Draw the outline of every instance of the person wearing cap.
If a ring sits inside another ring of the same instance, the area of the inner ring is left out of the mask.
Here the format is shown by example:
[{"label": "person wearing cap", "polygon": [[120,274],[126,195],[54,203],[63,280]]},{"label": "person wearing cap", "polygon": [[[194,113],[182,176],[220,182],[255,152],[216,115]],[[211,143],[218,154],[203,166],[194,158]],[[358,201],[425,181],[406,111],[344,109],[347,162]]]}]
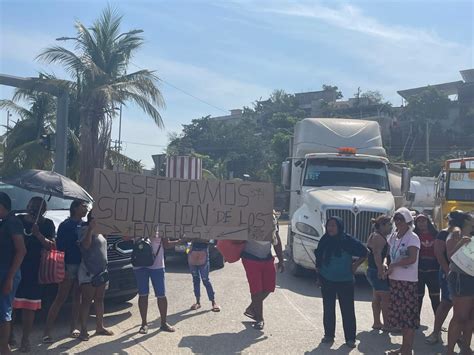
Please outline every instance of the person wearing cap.
[{"label": "person wearing cap", "polygon": [[70,217],[61,223],[58,228],[56,241],[57,245],[57,249],[65,252],[65,278],[58,286],[58,291],[55,299],[49,310],[45,328],[43,335],[43,343],[52,343],[51,331],[60,310],[72,289],[72,308],[70,328],[70,336],[77,339],[80,335],[80,331],[77,328],[80,304],[80,289],[78,281],[78,276],[79,266],[81,262],[81,253],[78,242],[79,234],[82,225],[84,224],[83,219],[87,214],[88,210],[88,203],[80,200],[73,200],[70,206]]},{"label": "person wearing cap", "polygon": [[451,260],[449,267],[448,281],[448,285],[453,304],[453,317],[449,325],[448,332],[448,338],[447,355],[454,354],[454,347],[462,335],[460,346],[462,354],[473,354],[470,347],[472,336],[474,320],[474,277],[466,272],[456,264],[452,257],[460,248],[468,244],[472,241],[472,233],[474,221],[473,217],[469,213],[464,213],[460,220],[460,227],[455,228],[451,234],[447,237],[446,244],[446,249],[448,256]]},{"label": "person wearing cap", "polygon": [[[373,290],[372,308],[374,321],[372,327],[375,330],[380,330],[389,331],[390,329],[386,327],[388,320],[388,309],[390,300],[389,285],[385,272],[383,263],[387,255],[388,248],[387,237],[392,231],[391,217],[385,215],[381,215],[371,221],[373,226],[374,231],[370,235],[367,242],[367,247],[369,251],[368,256],[368,266],[366,274],[367,279]],[[383,317],[383,325],[380,319],[381,312]]]},{"label": "person wearing cap", "polygon": [[417,234],[420,240],[419,262],[418,269],[418,295],[419,309],[421,314],[422,304],[426,287],[428,288],[433,314],[436,314],[436,311],[440,303],[440,296],[439,269],[440,267],[434,251],[434,243],[438,232],[427,215],[423,214],[419,214],[415,217],[414,226],[415,224],[414,233]]},{"label": "person wearing cap", "polygon": [[463,222],[464,211],[456,210],[450,212],[447,217],[448,221],[448,228],[441,230],[438,234],[434,246],[434,251],[438,262],[440,266],[439,273],[439,280],[441,291],[441,302],[438,307],[435,314],[434,328],[431,334],[426,338],[425,342],[432,345],[442,342],[441,333],[443,324],[445,321],[452,307],[452,301],[448,286],[447,277],[449,273],[449,265],[450,261],[446,251],[446,240],[456,227],[461,229]]},{"label": "person wearing cap", "polygon": [[23,236],[23,226],[20,220],[11,213],[11,198],[5,193],[0,191],[0,294],[0,354],[10,354],[9,340],[11,328],[12,310],[12,305],[15,294],[21,279],[21,273],[20,268],[26,252]]},{"label": "person wearing cap", "polygon": [[336,298],[338,299],[342,317],[344,334],[346,345],[350,348],[356,348],[356,323],[354,297],[354,273],[366,258],[367,250],[361,242],[344,232],[344,222],[340,217],[334,216],[327,220],[325,228],[325,233],[321,238],[315,251],[316,263],[316,271],[321,286],[321,290],[323,301],[323,314],[324,336],[321,343],[333,343],[335,336],[336,317],[335,316]]},{"label": "person wearing cap", "polygon": [[412,354],[415,331],[419,326],[418,285],[418,255],[420,247],[420,241],[418,236],[412,231],[413,217],[410,211],[406,208],[402,207],[395,211],[393,219],[396,229],[388,239],[389,249],[388,253],[390,261],[387,271],[390,283],[390,301],[388,322],[390,327],[401,329],[403,338],[402,345],[400,349],[390,351],[389,354]]}]

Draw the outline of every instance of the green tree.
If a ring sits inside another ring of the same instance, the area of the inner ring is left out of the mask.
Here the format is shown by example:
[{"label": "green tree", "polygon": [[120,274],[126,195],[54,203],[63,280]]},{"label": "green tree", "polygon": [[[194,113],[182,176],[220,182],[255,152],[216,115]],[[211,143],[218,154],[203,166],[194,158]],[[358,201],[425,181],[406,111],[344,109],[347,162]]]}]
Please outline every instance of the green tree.
[{"label": "green tree", "polygon": [[[401,119],[409,122],[409,130],[404,147],[403,155],[410,157],[413,150],[416,152],[424,152],[426,162],[429,163],[430,157],[430,145],[433,139],[432,134],[433,128],[437,128],[433,133],[438,133],[437,146],[438,155],[443,152],[442,143],[447,142],[443,137],[443,131],[439,129],[441,121],[448,119],[448,112],[450,104],[449,98],[442,94],[433,87],[429,87],[420,93],[409,98],[408,103],[403,110]],[[414,157],[415,159],[420,158],[420,155]]]},{"label": "green tree", "polygon": [[[55,113],[55,100],[51,95],[44,93],[39,93],[27,90],[17,89],[12,100],[0,100],[0,109],[8,110],[16,114],[20,118],[12,128],[7,127],[7,132],[4,139],[5,145],[3,155],[2,175],[7,175],[12,174],[20,170],[33,168],[42,169],[50,169],[52,165],[52,153],[41,146],[41,135],[48,134],[54,132]],[[27,102],[28,108],[23,107],[18,103],[23,100]]]},{"label": "green tree", "polygon": [[93,175],[93,168],[104,168],[108,148],[110,144],[111,126],[112,121],[117,115],[117,107],[128,102],[133,102],[152,118],[159,128],[164,125],[158,108],[165,106],[162,96],[156,85],[158,78],[152,71],[145,69],[126,74],[131,58],[143,44],[142,30],[133,30],[126,32],[120,32],[122,17],[118,15],[116,11],[107,6],[98,20],[93,23],[92,27],[88,28],[80,22],[76,22],[76,37],[67,37],[61,39],[74,41],[74,50],[59,46],[51,46],[38,55],[38,59],[48,63],[56,63],[62,65],[70,75],[77,94],[77,102],[80,119],[80,146],[81,150],[79,168],[80,172],[79,181],[85,188],[91,188]]}]

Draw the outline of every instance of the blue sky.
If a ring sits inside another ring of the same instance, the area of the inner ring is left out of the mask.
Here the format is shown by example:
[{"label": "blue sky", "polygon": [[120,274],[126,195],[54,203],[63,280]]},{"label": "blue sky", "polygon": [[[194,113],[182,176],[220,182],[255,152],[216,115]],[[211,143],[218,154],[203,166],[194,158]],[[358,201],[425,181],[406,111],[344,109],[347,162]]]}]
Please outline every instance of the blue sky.
[{"label": "blue sky", "polygon": [[[274,1],[92,1],[0,0],[0,72],[20,76],[35,76],[39,70],[65,75],[60,68],[33,61],[41,49],[56,43],[55,38],[74,35],[74,21],[78,20],[88,26],[108,3],[124,15],[123,32],[139,27],[144,30],[145,44],[133,60],[132,71],[142,67],[155,70],[164,81],[160,87],[166,102],[166,109],[161,110],[166,129],[159,130],[146,115],[133,106],[124,109],[122,136],[126,155],[143,161],[149,169],[153,166],[151,155],[162,152],[168,142],[169,132],[180,132],[182,124],[206,115],[224,115],[227,110],[249,106],[258,98],[267,98],[274,89],[282,89],[290,93],[317,90],[324,84],[338,85],[346,98],[353,96],[359,86],[363,90],[378,90],[395,105],[402,103],[397,90],[460,79],[459,70],[474,67],[474,7],[471,1]],[[11,98],[11,88],[0,87],[0,98]],[[184,94],[173,86],[192,94],[210,105]],[[5,124],[6,112],[0,112],[0,124]],[[117,139],[118,121],[113,128],[113,139]]]}]

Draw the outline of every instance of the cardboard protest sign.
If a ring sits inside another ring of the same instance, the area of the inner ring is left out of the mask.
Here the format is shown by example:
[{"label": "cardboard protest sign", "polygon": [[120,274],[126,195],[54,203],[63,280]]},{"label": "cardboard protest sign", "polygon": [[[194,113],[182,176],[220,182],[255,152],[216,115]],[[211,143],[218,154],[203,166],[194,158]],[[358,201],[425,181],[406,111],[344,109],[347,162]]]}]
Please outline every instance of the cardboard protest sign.
[{"label": "cardboard protest sign", "polygon": [[467,244],[458,249],[452,256],[451,259],[455,264],[465,272],[471,276],[474,276],[474,239],[472,237],[471,241]]},{"label": "cardboard protest sign", "polygon": [[92,197],[95,201],[93,214],[97,221],[98,232],[104,234],[114,234],[138,237],[142,236],[153,237],[158,229],[161,237],[174,238],[184,237],[201,239],[272,240],[273,222],[272,216],[274,192],[272,184],[264,183],[233,181],[194,180],[172,179],[156,176],[151,176],[106,170],[95,169]]}]

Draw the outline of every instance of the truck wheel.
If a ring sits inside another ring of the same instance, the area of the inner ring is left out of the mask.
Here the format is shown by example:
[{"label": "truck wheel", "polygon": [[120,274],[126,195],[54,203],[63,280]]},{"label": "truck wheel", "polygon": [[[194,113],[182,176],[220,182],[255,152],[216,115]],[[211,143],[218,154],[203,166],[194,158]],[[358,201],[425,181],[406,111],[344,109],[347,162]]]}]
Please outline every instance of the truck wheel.
[{"label": "truck wheel", "polygon": [[301,266],[295,263],[294,259],[293,258],[292,251],[291,251],[287,254],[289,254],[287,265],[290,274],[296,277],[302,277],[305,273],[305,269]]}]

